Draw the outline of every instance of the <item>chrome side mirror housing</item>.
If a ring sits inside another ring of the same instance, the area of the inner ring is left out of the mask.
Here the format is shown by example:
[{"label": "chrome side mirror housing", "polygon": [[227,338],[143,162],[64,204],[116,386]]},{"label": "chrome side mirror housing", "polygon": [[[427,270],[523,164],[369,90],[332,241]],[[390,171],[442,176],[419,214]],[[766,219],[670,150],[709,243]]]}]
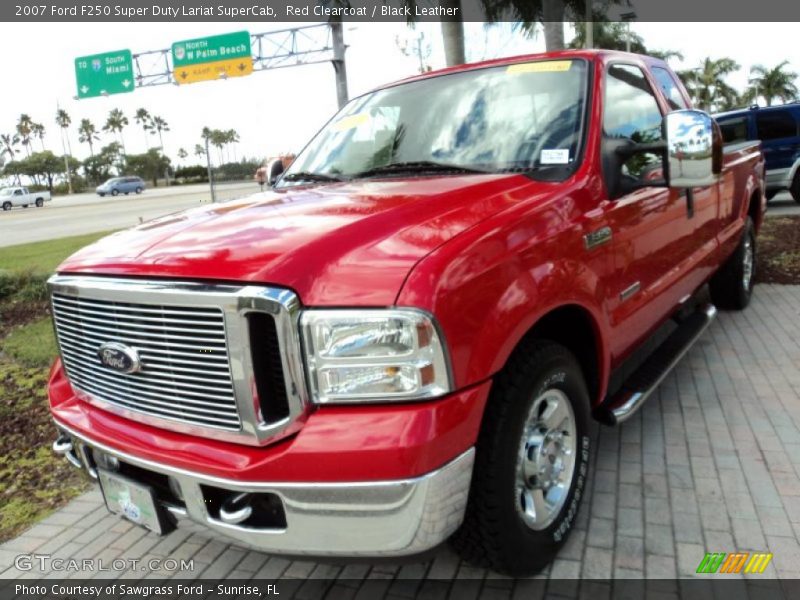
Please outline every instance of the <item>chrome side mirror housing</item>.
[{"label": "chrome side mirror housing", "polygon": [[666,142],[665,173],[668,186],[678,188],[689,188],[707,186],[716,182],[721,169],[722,141],[717,127],[711,116],[700,110],[679,110],[667,114],[663,121],[663,136]]}]

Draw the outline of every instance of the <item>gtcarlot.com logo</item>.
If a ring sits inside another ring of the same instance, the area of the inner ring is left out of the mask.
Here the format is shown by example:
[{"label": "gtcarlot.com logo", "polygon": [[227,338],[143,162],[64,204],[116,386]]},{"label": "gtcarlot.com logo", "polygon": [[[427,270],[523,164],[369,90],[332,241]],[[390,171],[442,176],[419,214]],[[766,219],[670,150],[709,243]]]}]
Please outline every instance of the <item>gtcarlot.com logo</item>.
[{"label": "gtcarlot.com logo", "polygon": [[697,568],[696,573],[709,574],[724,574],[747,573],[758,574],[763,573],[773,557],[773,553],[759,553],[739,552],[737,553],[706,553],[704,557]]},{"label": "gtcarlot.com logo", "polygon": [[107,560],[101,558],[93,559],[80,559],[53,557],[48,554],[20,554],[15,559],[15,567],[21,571],[30,571],[35,570],[43,572],[84,572],[119,571],[194,571],[193,559],[187,559],[156,558],[145,560],[122,558]]}]

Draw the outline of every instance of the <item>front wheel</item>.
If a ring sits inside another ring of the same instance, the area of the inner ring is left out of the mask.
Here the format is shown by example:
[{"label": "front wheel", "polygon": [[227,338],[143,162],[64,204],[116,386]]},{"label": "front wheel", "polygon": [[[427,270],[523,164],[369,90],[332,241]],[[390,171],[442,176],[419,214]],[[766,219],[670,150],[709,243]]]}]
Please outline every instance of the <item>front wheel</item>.
[{"label": "front wheel", "polygon": [[710,281],[709,286],[712,302],[720,308],[735,310],[742,310],[748,306],[752,293],[753,279],[755,274],[757,254],[755,228],[751,218],[747,216],[743,233],[739,244],[734,252],[715,274]]},{"label": "front wheel", "polygon": [[469,499],[464,522],[452,539],[453,546],[467,560],[513,576],[533,575],[551,562],[571,531],[584,491],[589,466],[590,444],[588,432],[590,400],[581,369],[573,354],[559,344],[542,340],[531,340],[520,347],[496,379],[487,406],[479,437]]},{"label": "front wheel", "polygon": [[7,211],[11,210],[12,206],[11,202],[9,201],[5,201],[2,205],[2,209],[5,211]]}]

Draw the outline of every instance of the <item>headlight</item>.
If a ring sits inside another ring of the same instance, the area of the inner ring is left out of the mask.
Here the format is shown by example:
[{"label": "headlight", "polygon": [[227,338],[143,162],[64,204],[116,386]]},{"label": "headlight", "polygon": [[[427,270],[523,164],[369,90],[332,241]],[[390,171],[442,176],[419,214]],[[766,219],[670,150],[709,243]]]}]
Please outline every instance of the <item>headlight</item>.
[{"label": "headlight", "polygon": [[431,317],[422,312],[411,309],[373,309],[369,310],[308,310],[301,315],[301,326],[313,401],[320,403],[340,403],[372,401],[425,399],[442,395],[451,390],[447,361],[443,344]]}]

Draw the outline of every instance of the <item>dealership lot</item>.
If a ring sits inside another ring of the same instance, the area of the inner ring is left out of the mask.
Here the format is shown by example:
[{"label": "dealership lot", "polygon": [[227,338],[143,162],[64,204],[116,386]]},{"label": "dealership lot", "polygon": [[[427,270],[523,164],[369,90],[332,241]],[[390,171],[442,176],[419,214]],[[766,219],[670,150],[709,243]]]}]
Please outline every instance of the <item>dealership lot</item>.
[{"label": "dealership lot", "polygon": [[[598,428],[595,438],[594,476],[572,536],[548,571],[539,576],[553,579],[670,578],[694,575],[706,552],[771,552],[774,556],[764,574],[746,577],[800,578],[800,308],[800,286],[759,285],[750,308],[741,313],[723,313],[636,417],[618,429]],[[1,577],[144,577],[163,577],[343,579],[341,592],[352,598],[361,585],[349,580],[370,579],[369,596],[411,596],[443,584],[418,580],[482,579],[485,596],[508,592],[512,583],[462,562],[446,547],[425,563],[333,564],[289,560],[242,549],[186,527],[162,539],[107,514],[96,489],[70,503],[17,538],[0,546]],[[71,573],[16,570],[14,558],[27,552],[69,558],[102,558],[106,565],[114,559],[194,559],[194,571]],[[562,581],[548,584],[569,594],[579,589]]]}]

